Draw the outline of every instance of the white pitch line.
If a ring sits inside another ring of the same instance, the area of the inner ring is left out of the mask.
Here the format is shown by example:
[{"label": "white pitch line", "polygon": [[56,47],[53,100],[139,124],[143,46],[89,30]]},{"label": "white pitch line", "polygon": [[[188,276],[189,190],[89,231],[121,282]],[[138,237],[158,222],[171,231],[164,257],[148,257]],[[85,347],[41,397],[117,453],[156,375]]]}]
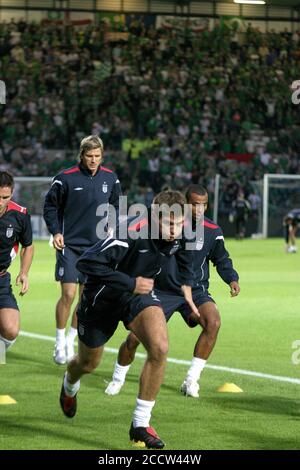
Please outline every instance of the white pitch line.
[{"label": "white pitch line", "polygon": [[[207,364],[204,368],[227,372],[239,375],[243,375],[266,379],[282,382],[286,382],[300,385],[300,379],[293,378],[284,376],[279,376],[268,374],[247,370],[215,365]],[[40,340],[55,342],[55,338],[50,336],[43,335],[22,331],[20,331],[20,336],[27,337]],[[175,358],[168,358],[166,362],[182,365],[190,365],[191,361],[177,359]],[[118,349],[105,347],[106,352],[114,354],[118,354]],[[145,354],[136,352],[136,357],[144,359],[146,356]]]}]

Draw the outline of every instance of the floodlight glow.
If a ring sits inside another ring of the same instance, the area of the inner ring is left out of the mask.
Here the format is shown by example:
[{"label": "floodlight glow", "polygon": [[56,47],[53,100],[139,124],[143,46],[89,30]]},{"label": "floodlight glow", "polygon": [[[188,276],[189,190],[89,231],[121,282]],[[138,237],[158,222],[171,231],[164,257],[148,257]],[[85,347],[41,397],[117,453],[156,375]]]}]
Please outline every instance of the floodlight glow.
[{"label": "floodlight glow", "polygon": [[240,4],[257,5],[263,5],[267,3],[263,0],[234,0],[234,3]]}]

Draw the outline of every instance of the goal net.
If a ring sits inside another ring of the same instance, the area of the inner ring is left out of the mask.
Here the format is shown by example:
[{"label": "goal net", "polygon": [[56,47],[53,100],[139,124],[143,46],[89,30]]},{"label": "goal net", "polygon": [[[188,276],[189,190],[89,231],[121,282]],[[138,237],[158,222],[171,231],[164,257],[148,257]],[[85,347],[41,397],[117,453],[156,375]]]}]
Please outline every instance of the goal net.
[{"label": "goal net", "polygon": [[51,185],[52,179],[51,177],[14,177],[15,185],[13,200],[19,204],[26,207],[31,215],[33,234],[33,239],[49,239],[49,233],[43,219],[43,207],[46,193],[47,193]]},{"label": "goal net", "polygon": [[[292,209],[300,208],[300,175],[265,174],[262,180],[248,182],[246,188],[244,188],[246,197],[251,205],[251,210],[247,224],[247,236],[251,236],[255,238],[282,237],[283,233],[282,222],[285,215]],[[231,209],[233,195],[234,183],[231,179],[229,183],[225,179],[217,175],[216,182],[217,180],[215,195],[215,215],[214,220],[220,224],[227,236],[234,236],[234,224],[228,224],[228,219]]]},{"label": "goal net", "polygon": [[284,216],[291,210],[296,208],[300,208],[300,175],[289,175],[265,174],[263,182],[263,197],[262,220],[262,232],[264,237],[278,236],[282,236],[282,221]]},{"label": "goal net", "polygon": [[[300,175],[289,175],[265,174],[263,180],[249,182],[246,194],[251,203],[252,209],[247,226],[247,236],[256,236],[267,237],[282,236],[282,222],[283,218],[291,209],[300,208]],[[45,196],[50,187],[52,179],[51,177],[15,177],[15,183],[14,200],[18,203],[28,208],[32,217],[33,235],[35,239],[49,239],[49,234],[42,216]],[[228,220],[231,209],[230,188],[224,178],[217,174],[214,183],[209,189],[210,199],[210,204],[208,216],[221,226],[227,236],[234,236],[234,227]]]}]

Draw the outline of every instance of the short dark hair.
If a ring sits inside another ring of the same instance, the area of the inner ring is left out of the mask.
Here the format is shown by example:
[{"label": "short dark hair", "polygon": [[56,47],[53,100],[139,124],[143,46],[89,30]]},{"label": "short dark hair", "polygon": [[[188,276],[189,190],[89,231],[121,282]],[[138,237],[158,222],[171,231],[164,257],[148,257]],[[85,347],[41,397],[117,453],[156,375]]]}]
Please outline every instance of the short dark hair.
[{"label": "short dark hair", "polygon": [[10,187],[13,191],[14,185],[14,180],[12,174],[6,171],[0,171],[0,187]]},{"label": "short dark hair", "polygon": [[203,186],[199,184],[191,184],[187,189],[186,193],[186,197],[187,201],[189,200],[191,193],[194,193],[200,196],[204,196],[208,194],[207,189]]},{"label": "short dark hair", "polygon": [[183,209],[186,202],[185,196],[179,191],[171,190],[165,190],[156,195],[153,201],[153,204],[157,204],[160,205],[164,204],[170,207],[174,204],[179,204]]}]

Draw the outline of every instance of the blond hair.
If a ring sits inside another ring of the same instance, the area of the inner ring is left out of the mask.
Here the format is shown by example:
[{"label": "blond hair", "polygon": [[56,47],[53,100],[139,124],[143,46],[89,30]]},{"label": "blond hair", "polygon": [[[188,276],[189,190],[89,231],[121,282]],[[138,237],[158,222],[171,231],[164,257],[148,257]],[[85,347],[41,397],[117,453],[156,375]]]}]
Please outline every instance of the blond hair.
[{"label": "blond hair", "polygon": [[96,135],[91,135],[86,137],[81,140],[80,145],[78,156],[78,159],[81,160],[84,154],[90,150],[100,148],[101,150],[101,157],[103,157],[103,150],[104,152],[103,142],[101,138]]}]

